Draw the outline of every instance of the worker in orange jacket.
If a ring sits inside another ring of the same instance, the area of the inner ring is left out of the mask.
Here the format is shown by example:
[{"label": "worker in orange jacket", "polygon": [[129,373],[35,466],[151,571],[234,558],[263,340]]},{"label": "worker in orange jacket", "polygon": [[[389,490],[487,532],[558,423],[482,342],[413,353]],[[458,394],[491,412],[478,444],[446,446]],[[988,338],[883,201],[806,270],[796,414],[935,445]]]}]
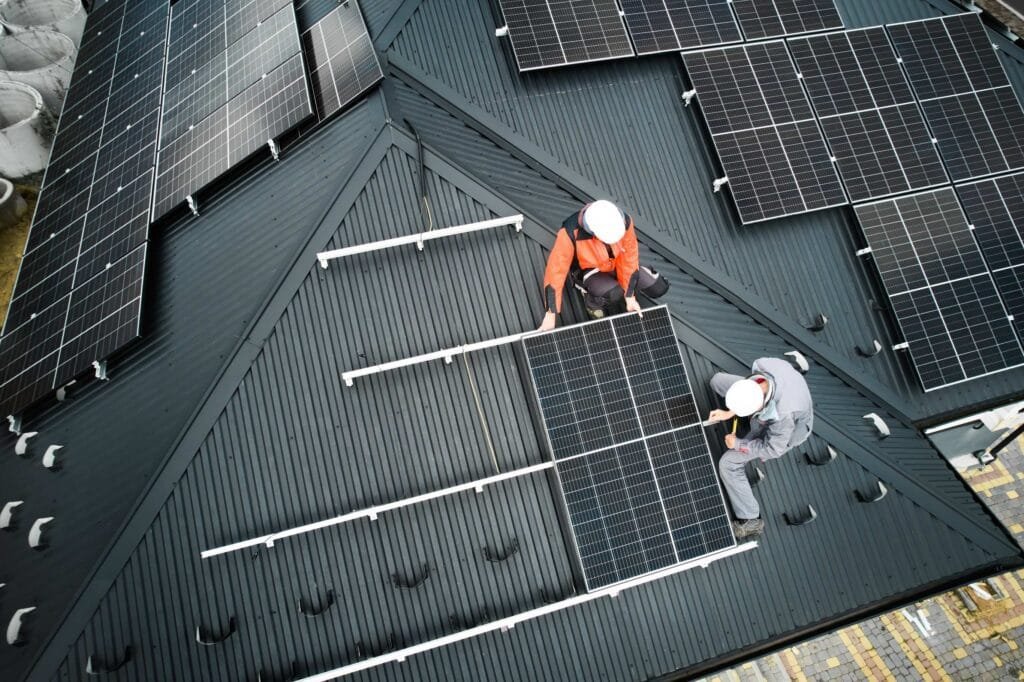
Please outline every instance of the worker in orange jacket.
[{"label": "worker in orange jacket", "polygon": [[639,312],[641,308],[635,297],[638,291],[651,298],[658,298],[668,290],[668,282],[658,273],[639,264],[638,243],[632,219],[610,201],[599,200],[585,206],[565,220],[558,232],[547,263],[543,284],[546,312],[539,330],[550,330],[556,326],[556,316],[562,309],[563,293],[567,280],[571,278],[572,285],[583,294],[586,310],[592,318],[600,318],[624,301],[626,310]]}]

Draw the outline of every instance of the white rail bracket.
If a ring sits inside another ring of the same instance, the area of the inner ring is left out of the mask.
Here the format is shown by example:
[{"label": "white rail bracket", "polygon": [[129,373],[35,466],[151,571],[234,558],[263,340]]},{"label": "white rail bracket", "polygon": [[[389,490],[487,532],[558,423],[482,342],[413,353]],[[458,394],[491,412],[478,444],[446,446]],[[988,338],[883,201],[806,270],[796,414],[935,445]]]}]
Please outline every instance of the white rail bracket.
[{"label": "white rail bracket", "polygon": [[682,95],[682,99],[685,106],[690,106],[691,102],[697,93],[696,89],[692,89],[685,91]]},{"label": "white rail bracket", "polygon": [[189,208],[193,215],[197,217],[200,215],[198,209],[196,201],[192,195],[186,195],[186,202]]},{"label": "white rail bracket", "polygon": [[267,142],[268,147],[274,160],[277,161],[280,159],[280,151],[278,147],[273,139],[268,139]]},{"label": "white rail bracket", "polygon": [[713,192],[718,193],[724,185],[728,183],[728,176],[724,176],[713,181]]},{"label": "white rail bracket", "polygon": [[103,361],[95,361],[91,364],[95,372],[95,378],[102,381],[108,381],[107,368],[107,364],[105,360]]},{"label": "white rail bracket", "polygon": [[504,37],[508,35],[508,27],[506,26],[495,29],[495,37],[499,38]]},{"label": "white rail bracket", "polygon": [[38,435],[38,432],[27,432],[20,434],[15,446],[15,454],[19,456],[23,456],[27,454],[28,450],[28,441],[32,438]]},{"label": "white rail bracket", "polygon": [[866,247],[855,251],[855,255],[859,257],[863,257],[872,253],[871,247]]},{"label": "white rail bracket", "polygon": [[8,430],[13,433],[17,435],[21,435],[22,422],[21,415],[12,415],[14,414],[6,416],[9,424]]},{"label": "white rail bracket", "polygon": [[327,268],[328,261],[358,254],[371,252],[404,245],[416,245],[417,249],[422,250],[426,241],[491,229],[507,226],[514,226],[517,233],[522,231],[524,217],[520,214],[511,216],[444,228],[338,249],[317,253],[317,259],[321,268]]}]

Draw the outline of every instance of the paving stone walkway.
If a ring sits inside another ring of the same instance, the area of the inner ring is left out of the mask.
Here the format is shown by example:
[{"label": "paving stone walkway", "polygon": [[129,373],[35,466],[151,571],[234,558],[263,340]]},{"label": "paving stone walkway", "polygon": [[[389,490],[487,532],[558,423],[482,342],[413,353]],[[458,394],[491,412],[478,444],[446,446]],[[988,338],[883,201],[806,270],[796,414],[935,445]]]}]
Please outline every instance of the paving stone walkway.
[{"label": "paving stone walkway", "polygon": [[[866,680],[989,681],[1024,680],[1024,570],[1002,574],[991,580],[998,594],[989,600],[987,588],[966,589],[975,607],[972,611],[957,592],[948,593],[819,638],[706,679],[706,682],[802,682],[822,680]],[[964,477],[1019,541],[1024,544],[1024,437],[1002,452],[998,460],[984,469],[969,473]]]}]

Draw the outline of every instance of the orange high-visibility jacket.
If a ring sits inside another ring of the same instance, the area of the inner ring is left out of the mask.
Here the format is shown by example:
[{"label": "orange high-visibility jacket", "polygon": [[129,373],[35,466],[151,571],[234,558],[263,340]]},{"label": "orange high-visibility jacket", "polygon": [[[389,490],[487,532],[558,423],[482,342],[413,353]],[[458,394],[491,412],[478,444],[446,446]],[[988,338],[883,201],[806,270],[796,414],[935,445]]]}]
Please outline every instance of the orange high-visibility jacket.
[{"label": "orange high-visibility jacket", "polygon": [[560,313],[564,286],[570,272],[579,271],[585,275],[590,271],[614,273],[626,296],[634,296],[639,273],[639,257],[637,240],[632,219],[626,215],[626,231],[622,239],[615,244],[608,245],[586,231],[582,221],[585,205],[582,210],[566,219],[557,234],[555,242],[548,259],[544,279],[544,291],[546,310]]}]

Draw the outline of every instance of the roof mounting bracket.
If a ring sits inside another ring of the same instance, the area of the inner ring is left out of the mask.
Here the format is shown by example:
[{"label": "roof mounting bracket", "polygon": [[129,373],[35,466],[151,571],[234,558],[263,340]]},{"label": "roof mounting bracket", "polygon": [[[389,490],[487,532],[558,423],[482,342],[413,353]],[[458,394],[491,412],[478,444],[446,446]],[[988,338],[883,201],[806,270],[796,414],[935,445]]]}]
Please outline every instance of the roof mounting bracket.
[{"label": "roof mounting bracket", "polygon": [[14,612],[8,624],[6,631],[6,640],[9,645],[14,646],[22,646],[25,642],[22,630],[24,619],[26,615],[35,610],[35,606],[18,609]]},{"label": "roof mounting bracket", "polygon": [[508,27],[507,25],[495,29],[495,37],[501,38],[502,37],[506,37],[508,34]]},{"label": "roof mounting bracket", "polygon": [[806,525],[814,521],[818,515],[814,508],[809,503],[806,507],[796,514],[792,515],[788,513],[783,513],[783,517],[787,525],[794,526],[799,526]]},{"label": "roof mounting bracket", "polygon": [[884,484],[880,481],[876,481],[873,486],[863,489],[855,489],[854,494],[858,502],[867,503],[873,503],[881,500],[887,495],[888,490]]},{"label": "roof mounting bracket", "polygon": [[785,352],[784,355],[791,358],[793,362],[802,374],[806,374],[810,368],[808,360],[806,358],[801,352],[795,350],[793,351]]},{"label": "roof mounting bracket", "polygon": [[43,538],[44,527],[55,519],[53,517],[42,517],[36,519],[33,523],[28,536],[28,543],[31,549],[44,549],[47,545]]},{"label": "roof mounting bracket", "polygon": [[869,245],[869,247],[865,247],[857,250],[855,253],[856,256],[861,257],[868,255],[872,253],[872,249]]},{"label": "roof mounting bracket", "polygon": [[488,545],[482,548],[483,557],[487,561],[493,563],[501,563],[506,561],[519,552],[519,543],[517,538],[513,538],[511,543],[499,551],[494,551]]},{"label": "roof mounting bracket", "polygon": [[749,461],[745,467],[745,471],[748,481],[751,486],[755,486],[765,479],[765,472],[753,461]]},{"label": "roof mounting bracket", "polygon": [[219,635],[215,635],[201,625],[196,625],[195,639],[198,644],[205,646],[213,646],[223,642],[233,635],[237,630],[237,622],[235,616],[231,616],[229,619],[228,629]]},{"label": "roof mounting bracket", "polygon": [[892,351],[900,351],[909,349],[909,344],[905,341],[892,345]]},{"label": "roof mounting bracket", "polygon": [[273,160],[278,161],[280,158],[280,150],[273,139],[268,139],[267,144],[272,156]]},{"label": "roof mounting bracket", "polygon": [[430,564],[424,563],[421,567],[418,575],[414,574],[409,576],[404,576],[398,573],[391,573],[390,580],[395,587],[402,589],[414,589],[426,582],[430,575]]},{"label": "roof mounting bracket", "polygon": [[60,387],[56,391],[56,398],[58,402],[63,402],[71,398],[69,394],[70,390],[77,382],[77,380],[72,380]]},{"label": "roof mounting bracket", "polygon": [[38,432],[25,432],[19,436],[15,446],[15,454],[19,456],[23,456],[27,454],[28,450],[28,440],[38,435]]},{"label": "roof mounting bracket", "polygon": [[870,413],[862,417],[871,423],[877,431],[882,440],[890,435],[890,429],[882,418],[877,413]]},{"label": "roof mounting bracket", "polygon": [[813,322],[803,326],[807,330],[815,333],[823,330],[829,322],[827,316],[822,313],[818,313],[815,317]]},{"label": "roof mounting bracket", "polygon": [[99,660],[91,654],[88,657],[85,671],[87,675],[94,676],[115,672],[120,669],[132,659],[132,648],[129,644],[125,648],[120,658],[114,662],[110,663],[106,663]]},{"label": "roof mounting bracket", "polygon": [[691,89],[682,93],[681,97],[683,101],[685,106],[690,106],[692,99],[696,96],[697,92],[696,89]]},{"label": "roof mounting bracket", "polygon": [[713,192],[718,193],[721,189],[728,181],[728,176],[724,176],[713,181]]},{"label": "roof mounting bracket", "polygon": [[816,453],[812,455],[811,453],[805,453],[805,458],[808,464],[816,466],[823,466],[833,461],[837,458],[837,452],[831,445],[827,445],[825,453]]},{"label": "roof mounting bracket", "polygon": [[42,465],[46,468],[55,471],[60,470],[60,464],[57,460],[57,451],[63,449],[64,446],[56,444],[49,445],[42,458]]},{"label": "roof mounting bracket", "polygon": [[106,359],[102,361],[96,360],[98,361],[93,361],[92,366],[95,372],[95,378],[104,381],[108,380]]},{"label": "roof mounting bracket", "polygon": [[319,608],[314,608],[311,601],[300,597],[298,601],[298,607],[299,613],[309,618],[313,618],[323,614],[335,604],[335,594],[333,589],[328,589],[325,598],[321,600]]},{"label": "roof mounting bracket", "polygon": [[15,509],[24,503],[21,499],[17,501],[8,501],[0,512],[0,529],[9,530],[14,528],[13,519]]},{"label": "roof mounting bracket", "polygon": [[186,202],[193,216],[197,217],[200,215],[197,206],[197,204],[193,196],[191,194],[186,196]]},{"label": "roof mounting bracket", "polygon": [[859,356],[867,358],[872,357],[879,354],[883,348],[881,342],[877,339],[873,339],[872,344],[872,349],[868,350],[863,348],[859,345],[855,346],[855,350]]},{"label": "roof mounting bracket", "polygon": [[8,430],[13,433],[17,435],[21,435],[22,420],[21,415],[12,415],[14,414],[6,416],[9,423]]}]

